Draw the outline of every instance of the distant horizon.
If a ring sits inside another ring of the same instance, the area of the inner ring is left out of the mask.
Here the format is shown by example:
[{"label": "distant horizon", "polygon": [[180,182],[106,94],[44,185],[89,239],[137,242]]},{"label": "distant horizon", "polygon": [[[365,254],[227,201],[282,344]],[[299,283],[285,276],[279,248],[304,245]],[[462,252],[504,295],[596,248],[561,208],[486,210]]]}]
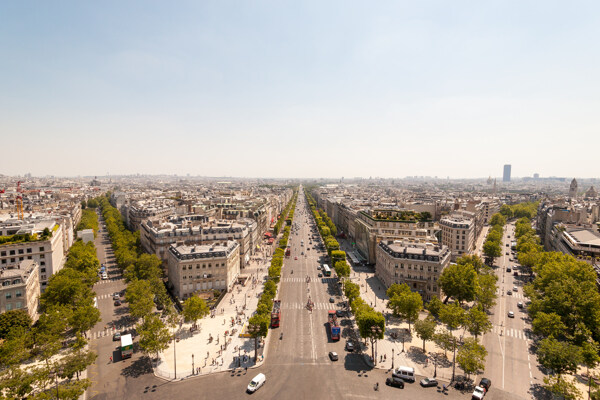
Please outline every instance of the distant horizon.
[{"label": "distant horizon", "polygon": [[[44,175],[37,175],[31,174],[31,178],[64,178],[91,179],[131,177],[167,177],[190,178],[219,179],[247,179],[288,180],[342,180],[346,181],[359,179],[364,180],[377,179],[392,180],[423,179],[446,180],[470,180],[477,181],[481,180],[496,179],[498,185],[508,183],[502,181],[502,176],[494,177],[448,177],[417,175],[409,175],[402,177],[383,177],[379,176],[365,177],[282,177],[256,176],[222,176],[175,174],[151,174],[133,173],[131,174],[90,175],[54,175],[50,174]],[[538,179],[532,176],[512,177],[510,183],[514,180],[533,180],[537,179],[542,180],[552,179],[561,180],[581,179],[586,180],[599,180],[599,177],[580,177],[558,176],[542,176],[540,175]],[[12,178],[26,178],[29,173],[13,175],[0,174],[2,176]]]}]

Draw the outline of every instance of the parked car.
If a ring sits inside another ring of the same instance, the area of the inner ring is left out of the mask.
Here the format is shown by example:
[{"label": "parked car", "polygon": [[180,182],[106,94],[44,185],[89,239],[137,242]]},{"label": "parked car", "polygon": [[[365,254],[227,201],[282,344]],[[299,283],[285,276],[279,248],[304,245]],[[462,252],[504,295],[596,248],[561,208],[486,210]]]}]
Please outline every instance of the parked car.
[{"label": "parked car", "polygon": [[404,382],[401,378],[393,377],[388,377],[385,382],[387,386],[390,386],[399,388],[403,389],[404,387]]},{"label": "parked car", "polygon": [[420,385],[423,387],[437,387],[438,383],[436,379],[432,378],[425,378],[420,381]]},{"label": "parked car", "polygon": [[332,361],[338,361],[339,358],[337,353],[335,352],[329,352],[329,357],[331,360]]},{"label": "parked car", "polygon": [[509,311],[508,313],[508,317],[510,318],[514,318],[514,313],[513,311]]},{"label": "parked car", "polygon": [[524,306],[522,302],[518,302],[517,307],[519,308],[523,308]]},{"label": "parked car", "polygon": [[330,297],[329,302],[331,303],[335,303],[335,299],[332,297]]},{"label": "parked car", "polygon": [[353,352],[354,350],[354,345],[351,341],[347,341],[345,347],[348,352]]},{"label": "parked car", "polygon": [[479,386],[484,388],[486,392],[490,390],[489,389],[491,386],[491,380],[487,378],[482,378],[480,382]]},{"label": "parked car", "polygon": [[517,292],[518,290],[517,286],[514,286],[513,288],[513,292]]},{"label": "parked car", "polygon": [[102,275],[102,279],[105,280],[109,279],[108,278],[108,276],[106,272],[105,271]]},{"label": "parked car", "polygon": [[485,390],[483,387],[477,386],[474,391],[472,395],[472,399],[475,400],[482,400],[485,395]]},{"label": "parked car", "polygon": [[117,300],[120,299],[120,294],[118,293],[114,293],[113,296],[113,300]]},{"label": "parked car", "polygon": [[122,304],[120,300],[115,300],[114,302],[114,306],[120,306]]},{"label": "parked car", "polygon": [[318,273],[318,277],[323,277],[323,274],[322,273]]},{"label": "parked car", "polygon": [[344,312],[341,310],[336,310],[336,316],[338,317],[342,317],[344,316]]},{"label": "parked car", "polygon": [[121,333],[119,332],[117,332],[113,334],[113,339],[111,340],[115,341],[119,341],[121,338]]}]

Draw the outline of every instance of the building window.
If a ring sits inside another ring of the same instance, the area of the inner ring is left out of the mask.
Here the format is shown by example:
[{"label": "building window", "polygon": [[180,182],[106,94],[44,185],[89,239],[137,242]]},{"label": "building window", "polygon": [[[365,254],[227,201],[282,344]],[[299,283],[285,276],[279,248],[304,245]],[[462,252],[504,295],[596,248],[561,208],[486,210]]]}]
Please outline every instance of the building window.
[{"label": "building window", "polygon": [[26,252],[29,254],[30,253],[32,253],[32,248],[27,248]]},{"label": "building window", "polygon": [[39,246],[39,251],[43,251],[46,249],[44,248],[46,247],[42,246],[40,248]]},{"label": "building window", "polygon": [[12,305],[11,303],[7,303],[6,306],[6,311],[8,311],[12,310]]},{"label": "building window", "polygon": [[10,250],[10,255],[15,255],[15,250]]},{"label": "building window", "polygon": [[6,264],[7,260],[6,259],[2,259],[1,263],[2,261],[2,264]]},{"label": "building window", "polygon": [[4,257],[5,255],[6,257],[6,251],[2,251],[1,253],[0,251],[0,256]]},{"label": "building window", "polygon": [[45,261],[41,261],[40,264],[42,266],[46,265],[45,264]]},{"label": "building window", "polygon": [[18,252],[18,254],[24,254],[24,249],[19,249]]},{"label": "building window", "polygon": [[45,268],[41,268],[40,272],[46,272],[46,269]]},{"label": "building window", "polygon": [[44,253],[43,255],[42,253],[40,256],[40,259],[44,259],[45,257]]},{"label": "building window", "polygon": [[20,290],[17,290],[15,293],[15,297],[17,297],[17,298],[22,296],[22,294]]},{"label": "building window", "polygon": [[9,292],[5,294],[5,298],[7,299],[11,299],[12,297],[12,293]]},{"label": "building window", "polygon": [[32,259],[32,256],[27,256],[27,259],[30,260]]}]

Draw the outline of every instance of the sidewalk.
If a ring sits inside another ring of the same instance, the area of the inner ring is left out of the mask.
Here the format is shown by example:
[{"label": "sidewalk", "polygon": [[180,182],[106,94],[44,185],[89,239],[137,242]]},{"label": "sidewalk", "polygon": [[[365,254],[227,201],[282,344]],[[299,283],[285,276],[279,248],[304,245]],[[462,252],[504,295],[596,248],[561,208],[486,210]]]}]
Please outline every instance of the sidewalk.
[{"label": "sidewalk", "polygon": [[171,342],[169,348],[160,354],[158,362],[153,364],[155,375],[166,379],[182,379],[198,375],[203,375],[238,368],[251,368],[262,364],[265,354],[263,354],[265,337],[259,345],[257,365],[254,361],[254,338],[240,336],[247,329],[247,322],[256,308],[260,296],[262,292],[270,261],[260,256],[260,260],[251,260],[241,274],[250,277],[245,286],[236,283],[233,290],[225,295],[215,312],[215,317],[208,316],[198,321],[198,330],[190,333],[191,323],[185,323],[175,330],[180,341]]},{"label": "sidewalk", "polygon": [[[432,342],[426,342],[426,354],[423,353],[423,341],[417,337],[413,325],[409,336],[405,336],[404,347],[402,341],[402,333],[408,331],[408,323],[392,317],[391,310],[386,307],[388,300],[385,287],[374,274],[372,267],[356,266],[351,266],[350,280],[359,285],[361,298],[376,310],[383,313],[386,318],[386,329],[383,340],[378,340],[375,346],[375,357],[377,361],[375,368],[384,369],[398,368],[400,366],[406,366],[414,368],[417,375],[431,377],[436,373],[437,379],[450,381],[452,376],[452,352],[448,352],[448,359],[443,359],[444,351],[439,348]],[[368,356],[368,363],[372,354],[370,340],[367,339],[366,347],[363,340],[362,352]],[[353,247],[344,239],[338,239],[343,250],[348,251]],[[437,371],[432,360],[427,356],[432,353],[439,353]],[[421,312],[420,319],[424,319],[427,313]],[[399,336],[395,339],[391,336],[392,332]],[[463,373],[457,368],[456,375]],[[454,335],[459,336],[458,330]]]}]

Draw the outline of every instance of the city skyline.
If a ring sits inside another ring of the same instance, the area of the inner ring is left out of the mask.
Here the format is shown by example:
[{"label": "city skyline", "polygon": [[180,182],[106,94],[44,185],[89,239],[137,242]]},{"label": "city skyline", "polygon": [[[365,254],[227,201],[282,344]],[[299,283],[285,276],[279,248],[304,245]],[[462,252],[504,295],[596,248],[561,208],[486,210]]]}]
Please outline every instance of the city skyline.
[{"label": "city skyline", "polygon": [[294,178],[438,176],[442,179],[501,177],[503,164],[512,164],[515,177],[547,176],[596,178],[594,157],[582,157],[575,149],[600,145],[596,115],[600,82],[594,79],[599,56],[594,40],[599,34],[600,5],[575,1],[568,9],[557,3],[454,4],[370,3],[206,3],[182,2],[177,6],[137,2],[96,4],[35,2],[34,12],[29,2],[0,4],[1,45],[4,61],[0,78],[0,125],[3,147],[0,175],[102,176],[127,174]]}]

